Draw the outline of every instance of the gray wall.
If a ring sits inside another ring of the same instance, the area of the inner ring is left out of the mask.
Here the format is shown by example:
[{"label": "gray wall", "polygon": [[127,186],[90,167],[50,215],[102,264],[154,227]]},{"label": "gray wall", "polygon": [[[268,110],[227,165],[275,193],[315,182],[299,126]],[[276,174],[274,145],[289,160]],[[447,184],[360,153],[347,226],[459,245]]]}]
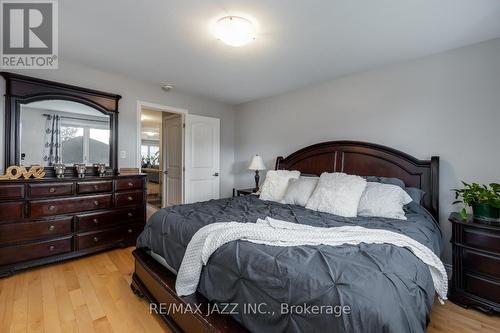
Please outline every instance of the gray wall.
[{"label": "gray wall", "polygon": [[[131,79],[123,76],[94,69],[79,64],[64,62],[62,59],[58,70],[30,70],[18,71],[18,73],[85,87],[120,94],[122,98],[119,103],[119,150],[127,151],[127,157],[123,159],[119,158],[119,167],[136,167],[137,125],[137,104],[138,100],[186,109],[193,114],[209,116],[220,118],[221,122],[221,197],[231,196],[234,178],[233,170],[234,154],[234,111],[232,106],[214,101],[206,97],[184,93],[175,89],[168,93],[161,90],[159,84],[151,84]],[[0,153],[0,171],[3,175],[4,159],[4,101],[5,81],[0,78]],[[169,73],[164,73],[167,81]]]},{"label": "gray wall", "polygon": [[445,251],[443,258],[449,264],[451,260],[449,241],[451,229],[447,219],[449,213],[455,209],[450,203],[453,199],[450,189],[459,185],[459,180],[487,183],[500,180],[499,166],[500,162],[500,39],[408,62],[348,76],[319,85],[238,106],[236,118],[236,185],[250,187],[253,183],[253,173],[245,169],[252,155],[261,153],[270,169],[274,167],[274,160],[277,155],[287,155],[302,147],[322,141],[344,139],[373,142],[396,148],[422,159],[427,159],[432,155],[439,155],[441,159],[440,179],[441,223],[444,234]]}]

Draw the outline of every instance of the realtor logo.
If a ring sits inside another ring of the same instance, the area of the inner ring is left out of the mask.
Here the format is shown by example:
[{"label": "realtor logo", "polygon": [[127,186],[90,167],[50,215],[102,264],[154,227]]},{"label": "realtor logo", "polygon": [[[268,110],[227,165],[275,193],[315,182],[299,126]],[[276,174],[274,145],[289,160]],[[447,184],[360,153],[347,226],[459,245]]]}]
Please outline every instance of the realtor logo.
[{"label": "realtor logo", "polygon": [[7,69],[56,69],[58,66],[58,15],[57,0],[36,0],[28,1],[0,0],[1,12],[0,16],[2,20],[1,29],[1,58],[0,67]]}]

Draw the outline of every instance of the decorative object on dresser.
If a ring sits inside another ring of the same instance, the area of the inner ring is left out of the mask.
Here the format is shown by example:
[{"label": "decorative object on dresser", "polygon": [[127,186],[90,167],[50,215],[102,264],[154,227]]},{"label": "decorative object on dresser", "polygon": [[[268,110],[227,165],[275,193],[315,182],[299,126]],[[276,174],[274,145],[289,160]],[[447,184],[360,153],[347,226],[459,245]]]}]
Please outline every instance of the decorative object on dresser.
[{"label": "decorative object on dresser", "polygon": [[84,178],[85,176],[86,167],[85,164],[75,163],[74,165],[77,175],[78,178]]},{"label": "decorative object on dresser", "polygon": [[467,215],[466,219],[461,218],[460,213],[452,213],[449,219],[452,224],[452,263],[453,271],[451,281],[451,286],[449,298],[454,302],[465,307],[473,307],[485,312],[493,312],[500,313],[500,225],[480,222],[471,215]]},{"label": "decorative object on dresser", "polygon": [[29,172],[24,166],[11,166],[7,167],[5,174],[0,176],[0,180],[14,180],[23,177],[27,179],[33,176],[35,178],[40,179],[45,176],[44,168],[38,165],[30,166]]},{"label": "decorative object on dresser", "polygon": [[95,167],[98,173],[99,177],[105,177],[106,167],[105,163],[95,163],[93,166]]},{"label": "decorative object on dresser", "polygon": [[233,188],[233,197],[238,196],[251,195],[249,194],[256,193],[254,188],[246,189],[237,189]]},{"label": "decorative object on dresser", "polygon": [[138,234],[142,231],[145,223],[145,175],[123,176],[116,175],[103,178],[88,177],[84,180],[72,178],[56,179],[4,181],[0,182],[0,276],[6,276],[22,269],[72,258],[114,247],[134,245]]},{"label": "decorative object on dresser", "polygon": [[252,160],[248,168],[250,170],[254,170],[255,172],[255,183],[256,185],[254,191],[255,192],[259,191],[259,171],[264,169],[265,171],[266,167],[263,160],[261,156],[257,155],[255,155],[252,159]]},{"label": "decorative object on dresser", "polygon": [[57,164],[53,164],[54,171],[57,178],[64,178],[64,174],[66,169],[66,167],[64,164],[60,163],[55,163]]}]

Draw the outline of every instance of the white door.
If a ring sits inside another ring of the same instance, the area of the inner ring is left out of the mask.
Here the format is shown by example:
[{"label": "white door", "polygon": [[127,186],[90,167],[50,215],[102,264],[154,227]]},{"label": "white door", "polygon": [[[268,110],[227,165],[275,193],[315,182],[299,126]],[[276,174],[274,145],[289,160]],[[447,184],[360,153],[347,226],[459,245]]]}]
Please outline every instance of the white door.
[{"label": "white door", "polygon": [[220,120],[216,118],[193,115],[186,115],[185,162],[185,203],[189,203],[209,200],[219,198],[220,186]]},{"label": "white door", "polygon": [[170,116],[170,115],[163,118],[163,128],[164,172],[164,199],[163,206],[177,205],[182,203],[182,170],[183,166],[182,145],[182,117],[179,115]]}]

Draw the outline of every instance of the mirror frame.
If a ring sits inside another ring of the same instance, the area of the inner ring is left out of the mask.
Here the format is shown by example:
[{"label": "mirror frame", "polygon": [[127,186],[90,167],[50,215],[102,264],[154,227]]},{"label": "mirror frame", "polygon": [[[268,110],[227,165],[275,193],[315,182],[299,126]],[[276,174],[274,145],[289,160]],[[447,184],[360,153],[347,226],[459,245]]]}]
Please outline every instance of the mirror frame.
[{"label": "mirror frame", "polygon": [[[99,91],[31,77],[7,72],[0,72],[0,75],[6,80],[5,107],[5,169],[11,165],[20,165],[20,105],[43,100],[66,100],[84,104],[97,110],[110,117],[110,158],[109,165],[106,173],[112,175],[118,174],[118,158],[117,154],[118,144],[118,102],[121,98],[121,95],[107,93]],[[73,166],[66,168],[65,176],[70,177],[77,177]],[[45,167],[46,177],[55,177],[53,167]],[[97,175],[97,171],[92,167],[87,167],[86,175],[93,176]]]}]

